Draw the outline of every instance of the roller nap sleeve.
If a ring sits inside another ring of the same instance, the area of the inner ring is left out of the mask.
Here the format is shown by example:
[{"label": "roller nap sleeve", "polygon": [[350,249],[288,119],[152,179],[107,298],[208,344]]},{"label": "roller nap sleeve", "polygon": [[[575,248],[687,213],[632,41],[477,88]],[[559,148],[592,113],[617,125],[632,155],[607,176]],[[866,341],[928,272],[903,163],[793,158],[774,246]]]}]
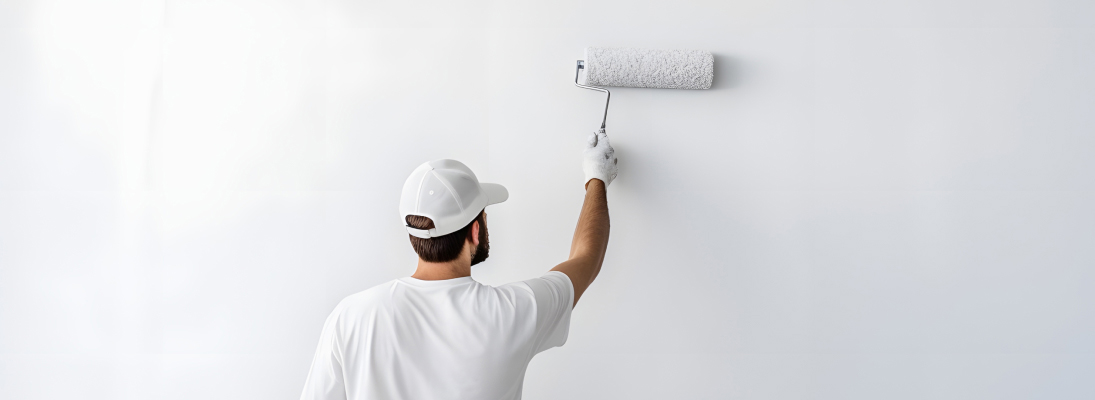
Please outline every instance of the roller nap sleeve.
[{"label": "roller nap sleeve", "polygon": [[609,48],[587,47],[586,52],[586,85],[649,88],[686,89],[709,89],[713,81],[713,53],[700,50],[664,50],[629,48]]}]

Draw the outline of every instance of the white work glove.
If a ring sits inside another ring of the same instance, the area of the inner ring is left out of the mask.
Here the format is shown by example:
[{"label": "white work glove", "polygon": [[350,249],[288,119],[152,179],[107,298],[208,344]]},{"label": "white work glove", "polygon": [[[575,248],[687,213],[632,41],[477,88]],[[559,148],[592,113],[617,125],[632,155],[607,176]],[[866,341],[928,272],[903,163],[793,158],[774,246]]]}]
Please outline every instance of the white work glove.
[{"label": "white work glove", "polygon": [[587,183],[592,179],[600,179],[607,187],[617,175],[617,158],[615,157],[614,150],[610,144],[606,133],[602,131],[591,134],[588,138],[588,141],[584,151],[584,157],[583,168],[585,175],[585,182]]}]

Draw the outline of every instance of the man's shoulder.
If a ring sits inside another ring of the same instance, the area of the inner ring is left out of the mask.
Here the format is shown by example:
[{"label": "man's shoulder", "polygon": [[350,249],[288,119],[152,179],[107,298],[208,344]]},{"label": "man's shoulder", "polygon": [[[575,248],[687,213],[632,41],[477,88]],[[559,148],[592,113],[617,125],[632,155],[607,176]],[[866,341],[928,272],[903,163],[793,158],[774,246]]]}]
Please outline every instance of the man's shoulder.
[{"label": "man's shoulder", "polygon": [[380,306],[387,303],[390,298],[391,287],[396,284],[396,280],[392,280],[355,293],[348,296],[343,299],[336,308],[336,312],[343,313],[348,311],[353,312],[358,312],[363,310]]}]

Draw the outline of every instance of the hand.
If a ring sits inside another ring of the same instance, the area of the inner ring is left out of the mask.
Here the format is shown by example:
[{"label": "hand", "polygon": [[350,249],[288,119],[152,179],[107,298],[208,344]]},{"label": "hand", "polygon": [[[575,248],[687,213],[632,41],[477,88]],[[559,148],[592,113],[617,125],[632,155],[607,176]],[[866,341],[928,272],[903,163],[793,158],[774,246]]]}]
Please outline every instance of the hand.
[{"label": "hand", "polygon": [[592,179],[598,179],[604,182],[606,187],[614,180],[617,175],[617,158],[615,157],[614,150],[610,144],[606,133],[602,131],[590,135],[584,151],[584,157],[583,168],[585,175],[585,182],[587,183]]}]

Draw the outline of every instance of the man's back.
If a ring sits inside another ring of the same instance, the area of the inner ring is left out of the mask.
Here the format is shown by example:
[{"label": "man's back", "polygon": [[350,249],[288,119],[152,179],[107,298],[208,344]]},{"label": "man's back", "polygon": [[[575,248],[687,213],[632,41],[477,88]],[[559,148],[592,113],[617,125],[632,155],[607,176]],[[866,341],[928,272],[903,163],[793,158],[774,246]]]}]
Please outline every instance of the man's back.
[{"label": "man's back", "polygon": [[421,280],[410,277],[401,278],[352,295],[343,300],[327,319],[302,399],[516,399],[520,398],[525,370],[532,357],[543,350],[561,345],[566,341],[575,290],[566,274],[553,270],[541,278],[494,287],[480,284],[469,277],[441,280]]}]

